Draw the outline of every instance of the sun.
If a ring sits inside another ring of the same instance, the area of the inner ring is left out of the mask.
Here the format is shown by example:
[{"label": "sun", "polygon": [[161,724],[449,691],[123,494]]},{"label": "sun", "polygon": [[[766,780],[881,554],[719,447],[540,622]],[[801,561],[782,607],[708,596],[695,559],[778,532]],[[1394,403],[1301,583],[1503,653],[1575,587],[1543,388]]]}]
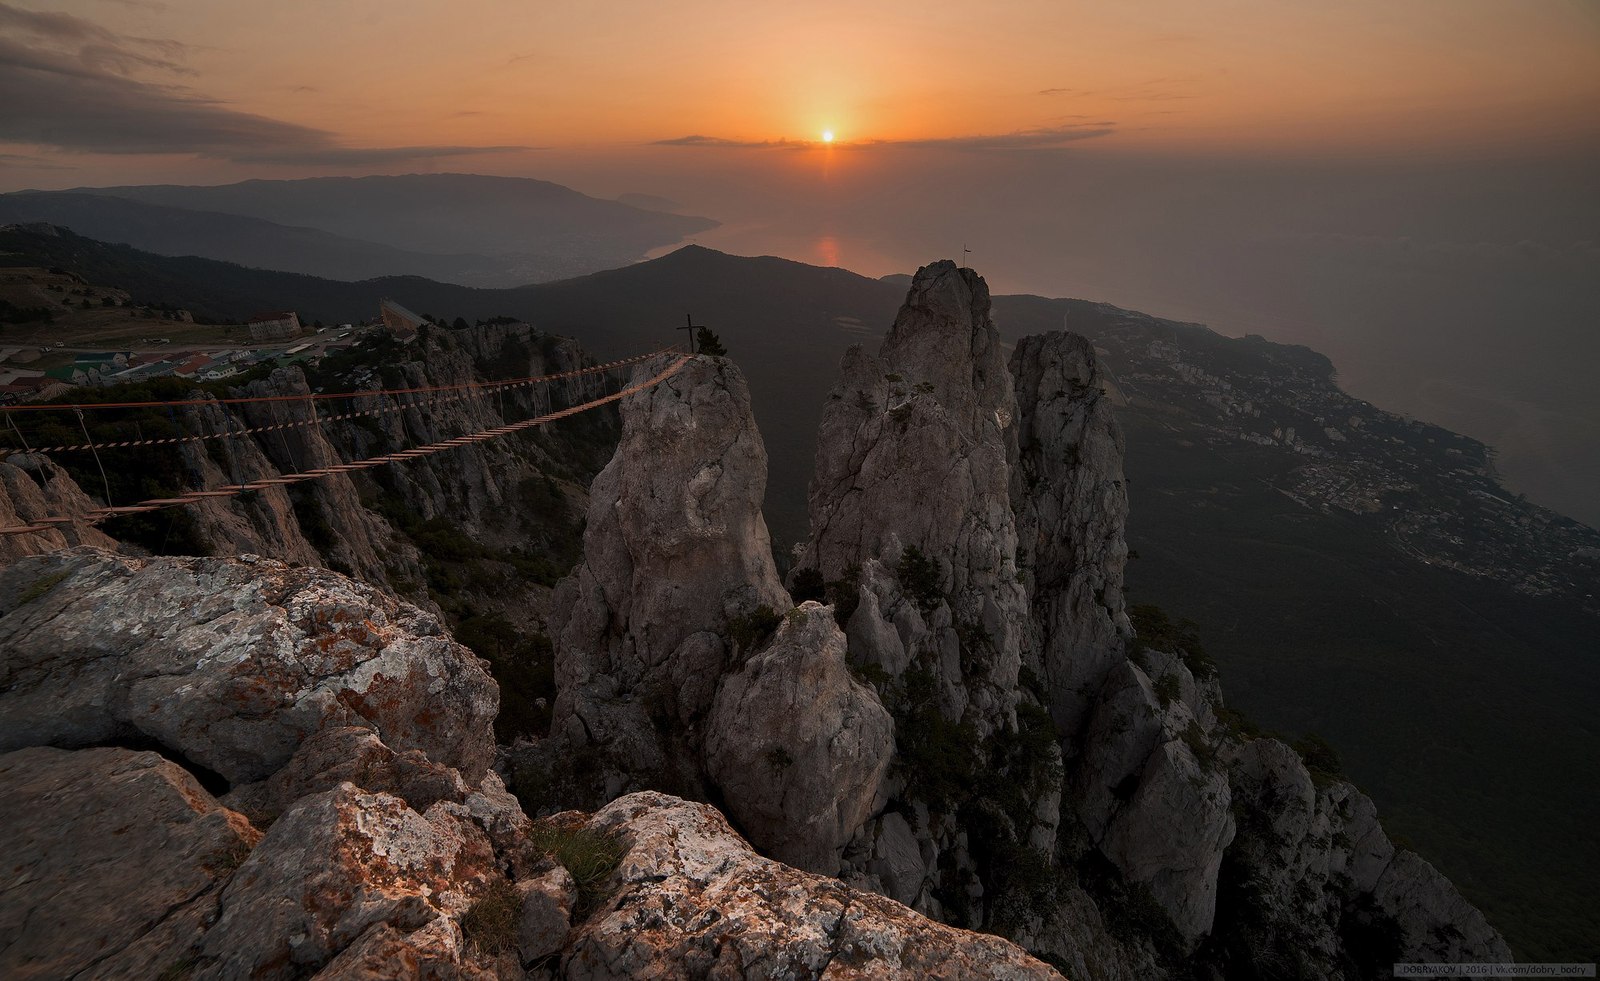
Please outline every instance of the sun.
[{"label": "sun", "polygon": [[821,134],[821,138],[823,143],[832,143],[834,140],[834,134],[832,130],[824,130]]}]

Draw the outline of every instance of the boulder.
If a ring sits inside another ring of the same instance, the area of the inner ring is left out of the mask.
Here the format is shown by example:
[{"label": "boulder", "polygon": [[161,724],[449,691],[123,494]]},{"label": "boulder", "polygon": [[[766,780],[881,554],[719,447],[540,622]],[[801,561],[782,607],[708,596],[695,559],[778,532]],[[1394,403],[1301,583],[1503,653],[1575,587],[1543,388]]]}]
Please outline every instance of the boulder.
[{"label": "boulder", "polygon": [[199,977],[295,978],[325,966],[376,924],[386,924],[403,934],[411,934],[443,918],[457,918],[498,873],[488,838],[475,826],[435,807],[426,817],[413,811],[397,796],[369,793],[347,782],[330,791],[306,797],[277,821],[223,891],[221,918],[206,935],[201,949],[205,959]]},{"label": "boulder", "polygon": [[1146,763],[1131,798],[1119,809],[1100,841],[1100,847],[1129,880],[1144,885],[1166,913],[1185,941],[1192,945],[1211,930],[1217,902],[1218,875],[1224,851],[1236,834],[1227,781],[1219,770],[1202,764],[1181,740],[1170,740],[1160,745]]},{"label": "boulder", "polygon": [[315,981],[497,981],[504,976],[495,967],[470,953],[459,927],[451,919],[439,918],[406,935],[384,922],[372,926],[324,968],[314,975]]},{"label": "boulder", "polygon": [[796,867],[824,874],[837,874],[842,848],[879,805],[879,790],[894,751],[893,721],[874,690],[854,679],[845,661],[846,642],[828,607],[810,601],[788,614],[768,647],[722,681],[708,721],[705,751],[707,771],[720,789],[728,811],[764,853]]},{"label": "boulder", "polygon": [[522,964],[531,964],[559,952],[566,941],[578,895],[576,884],[567,869],[559,865],[536,878],[519,882],[517,888],[522,900],[522,909],[517,928],[517,945]]},{"label": "boulder", "polygon": [[341,726],[315,732],[304,741],[287,763],[265,780],[236,787],[225,796],[224,802],[259,822],[271,822],[300,799],[349,782],[370,791],[392,793],[420,812],[442,800],[461,800],[467,796],[468,790],[458,771],[432,762],[418,749],[398,753],[386,746],[373,730],[361,727]]},{"label": "boulder", "polygon": [[1061,975],[1008,941],[936,923],[889,899],[847,887],[839,881],[793,869],[755,854],[712,807],[649,792],[624,796],[594,815],[586,827],[622,837],[628,845],[601,909],[579,929],[562,958],[562,976],[573,981],[677,977],[756,978],[821,977],[844,979],[1056,979]]},{"label": "boulder", "polygon": [[865,866],[867,873],[876,876],[882,884],[884,895],[909,906],[915,904],[921,893],[928,871],[917,839],[905,817],[898,812],[892,811],[884,814],[877,822],[876,832],[870,857]]},{"label": "boulder", "polygon": [[326,728],[369,728],[394,752],[420,751],[431,763],[458,770],[469,785],[480,781],[494,758],[492,723],[498,708],[498,689],[477,657],[444,634],[438,619],[371,587],[322,569],[294,568],[252,556],[233,558],[133,558],[84,547],[24,560],[0,573],[0,750],[35,745],[84,746],[130,737],[150,741],[233,784],[260,781],[284,766],[308,737]]},{"label": "boulder", "polygon": [[219,806],[185,770],[155,753],[103,747],[72,751],[37,746],[0,755],[0,837],[5,885],[0,888],[0,975],[10,979],[154,977],[186,960],[216,910],[222,886],[261,837],[242,815]]}]

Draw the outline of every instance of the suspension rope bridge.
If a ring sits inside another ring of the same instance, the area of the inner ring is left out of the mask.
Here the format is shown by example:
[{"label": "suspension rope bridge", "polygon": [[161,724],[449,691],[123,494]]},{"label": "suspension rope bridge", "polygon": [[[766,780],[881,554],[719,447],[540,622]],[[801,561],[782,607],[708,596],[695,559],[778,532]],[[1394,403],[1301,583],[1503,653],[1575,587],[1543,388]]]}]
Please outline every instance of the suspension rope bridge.
[{"label": "suspension rope bridge", "polygon": [[[508,391],[564,382],[582,396],[585,381],[599,380],[602,394],[566,408],[544,412],[530,418],[391,453],[343,463],[115,506],[113,502],[75,515],[55,515],[33,519],[22,525],[0,526],[0,536],[48,532],[62,525],[95,524],[107,519],[192,504],[410,460],[506,436],[580,414],[650,388],[678,372],[690,358],[671,348],[555,374],[464,384],[295,395],[67,404],[43,404],[3,407],[9,428],[23,445],[5,448],[6,452],[54,453],[171,445],[234,438],[436,406],[468,399],[485,399]],[[236,429],[224,409],[222,432],[95,442],[82,415],[84,411],[126,409],[166,409],[170,416],[174,408],[265,404],[296,403],[309,407],[309,418]],[[85,443],[30,447],[16,420],[21,414],[52,411],[74,413],[84,432]],[[677,355],[672,362],[652,377],[610,393],[603,392],[608,373],[663,355]],[[375,398],[383,404],[370,408],[322,416],[316,412],[315,402],[345,399],[355,401]]]}]

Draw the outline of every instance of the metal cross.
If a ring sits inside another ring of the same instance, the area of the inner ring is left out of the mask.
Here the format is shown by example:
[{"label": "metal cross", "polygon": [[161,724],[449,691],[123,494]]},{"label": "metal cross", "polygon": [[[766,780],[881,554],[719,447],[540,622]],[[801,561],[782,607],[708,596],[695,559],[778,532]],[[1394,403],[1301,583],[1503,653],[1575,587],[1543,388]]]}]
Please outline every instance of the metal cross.
[{"label": "metal cross", "polygon": [[675,328],[688,331],[689,341],[689,354],[695,354],[695,332],[702,326],[693,324],[691,316],[686,313],[685,317],[687,326]]}]

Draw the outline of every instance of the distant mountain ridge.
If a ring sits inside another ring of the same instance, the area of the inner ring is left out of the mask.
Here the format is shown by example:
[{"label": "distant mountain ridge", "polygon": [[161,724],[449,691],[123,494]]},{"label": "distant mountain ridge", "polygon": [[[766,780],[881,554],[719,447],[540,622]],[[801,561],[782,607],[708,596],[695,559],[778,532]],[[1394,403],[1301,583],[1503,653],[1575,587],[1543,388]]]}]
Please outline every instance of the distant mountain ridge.
[{"label": "distant mountain ridge", "polygon": [[164,256],[200,256],[259,269],[287,271],[351,281],[394,275],[430,275],[448,281],[468,282],[498,275],[499,262],[486,256],[429,254],[345,237],[314,228],[282,225],[258,218],[149,203],[90,192],[21,192],[0,196],[0,223],[48,223],[72,228],[99,241],[125,244]]},{"label": "distant mountain ridge", "polygon": [[0,222],[47,222],[70,226],[83,234],[166,255],[193,255],[277,270],[353,280],[399,274],[420,275],[443,282],[503,288],[579,275],[636,261],[647,252],[716,225],[711,219],[667,213],[594,198],[550,181],[448,174],[383,177],[325,178],[285,181],[255,180],[213,187],[159,185],[20,192],[0,196]]}]

